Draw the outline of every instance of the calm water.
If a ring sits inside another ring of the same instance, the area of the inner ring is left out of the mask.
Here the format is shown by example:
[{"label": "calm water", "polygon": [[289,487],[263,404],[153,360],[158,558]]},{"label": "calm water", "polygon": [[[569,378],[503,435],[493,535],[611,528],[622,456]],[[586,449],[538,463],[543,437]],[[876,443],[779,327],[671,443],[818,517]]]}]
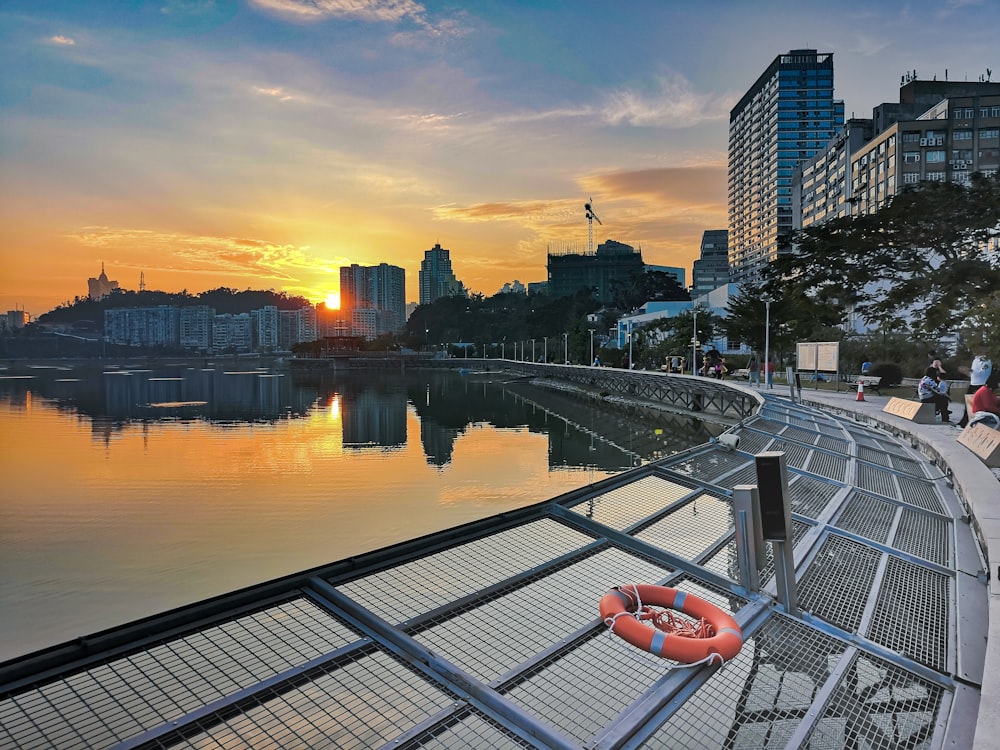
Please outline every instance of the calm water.
[{"label": "calm water", "polygon": [[177,366],[152,369],[9,368],[0,375],[0,660],[197,600],[547,499],[647,460],[703,442],[721,429],[667,414],[651,417],[584,404],[568,395],[522,386],[504,386],[502,376],[453,373],[302,375],[281,370]]}]

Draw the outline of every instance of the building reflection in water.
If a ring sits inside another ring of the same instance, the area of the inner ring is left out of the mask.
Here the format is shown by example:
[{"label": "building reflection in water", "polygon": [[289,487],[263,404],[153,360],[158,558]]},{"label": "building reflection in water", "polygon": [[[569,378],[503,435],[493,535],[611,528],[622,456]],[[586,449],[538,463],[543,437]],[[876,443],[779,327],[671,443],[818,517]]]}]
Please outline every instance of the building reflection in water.
[{"label": "building reflection in water", "polygon": [[40,371],[29,376],[0,379],[0,395],[12,408],[27,408],[33,393],[90,419],[94,438],[109,445],[115,433],[135,423],[196,420],[217,424],[260,423],[304,417],[315,409],[328,409],[342,428],[342,446],[349,450],[397,450],[407,446],[407,410],[413,410],[419,420],[421,445],[429,465],[443,467],[451,464],[456,442],[476,424],[548,435],[548,461],[552,469],[586,468],[616,472],[679,451],[719,434],[724,428],[686,417],[626,405],[591,402],[570,393],[532,386],[521,381],[509,383],[498,373],[465,376],[455,372],[376,373],[356,371],[323,374],[273,370],[212,367],[175,367],[171,368],[75,370],[70,378],[62,371]]}]

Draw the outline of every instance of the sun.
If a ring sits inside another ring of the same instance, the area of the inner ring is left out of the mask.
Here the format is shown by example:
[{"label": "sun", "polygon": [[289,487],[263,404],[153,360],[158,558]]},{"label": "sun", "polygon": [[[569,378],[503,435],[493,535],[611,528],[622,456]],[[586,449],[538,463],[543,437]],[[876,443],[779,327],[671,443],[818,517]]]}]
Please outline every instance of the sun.
[{"label": "sun", "polygon": [[328,309],[340,309],[340,296],[339,292],[332,292],[327,295],[325,303]]}]

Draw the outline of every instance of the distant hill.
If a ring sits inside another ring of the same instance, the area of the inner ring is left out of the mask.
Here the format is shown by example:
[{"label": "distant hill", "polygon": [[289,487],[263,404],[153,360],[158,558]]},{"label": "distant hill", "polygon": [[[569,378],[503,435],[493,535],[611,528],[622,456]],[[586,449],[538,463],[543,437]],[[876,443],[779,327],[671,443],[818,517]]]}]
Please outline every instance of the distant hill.
[{"label": "distant hill", "polygon": [[141,291],[116,290],[101,300],[78,297],[74,302],[59,306],[39,316],[37,322],[70,324],[89,321],[99,326],[103,325],[104,311],[110,309],[133,307],[156,307],[161,305],[183,307],[202,305],[210,306],[219,314],[238,314],[273,305],[280,310],[298,309],[313,304],[305,298],[271,290],[238,290],[221,287],[193,295],[185,291],[174,293],[158,291]]}]

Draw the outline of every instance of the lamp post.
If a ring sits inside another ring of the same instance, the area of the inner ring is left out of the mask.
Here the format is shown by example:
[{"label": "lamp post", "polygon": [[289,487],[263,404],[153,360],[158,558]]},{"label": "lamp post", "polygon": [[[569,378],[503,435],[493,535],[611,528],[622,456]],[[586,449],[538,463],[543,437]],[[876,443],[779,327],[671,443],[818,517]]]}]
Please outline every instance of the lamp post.
[{"label": "lamp post", "polygon": [[505,359],[505,337],[501,343],[501,359]]},{"label": "lamp post", "polygon": [[594,363],[594,345],[593,336],[595,329],[591,328],[587,330],[589,330],[590,334],[590,357],[591,367]]},{"label": "lamp post", "polygon": [[698,343],[697,322],[699,308],[697,305],[692,308],[693,316],[692,358],[691,365],[692,375],[698,376],[697,359],[696,355]]},{"label": "lamp post", "polygon": [[564,339],[564,365],[568,364],[568,333],[564,331],[563,335]]},{"label": "lamp post", "polygon": [[628,321],[628,331],[627,335],[629,346],[629,370],[634,369],[633,355],[632,336],[632,321],[630,318]]},{"label": "lamp post", "polygon": [[536,339],[532,338],[531,340],[532,346],[532,358],[530,362],[535,363],[537,360],[535,352],[535,343]]},{"label": "lamp post", "polygon": [[765,326],[765,357],[764,362],[765,384],[765,388],[773,388],[772,378],[770,366],[769,347],[769,330],[770,308],[772,300],[768,295],[763,298],[766,307]]},{"label": "lamp post", "polygon": [[548,337],[546,336],[543,340],[543,362],[548,364],[547,349],[547,343]]}]

